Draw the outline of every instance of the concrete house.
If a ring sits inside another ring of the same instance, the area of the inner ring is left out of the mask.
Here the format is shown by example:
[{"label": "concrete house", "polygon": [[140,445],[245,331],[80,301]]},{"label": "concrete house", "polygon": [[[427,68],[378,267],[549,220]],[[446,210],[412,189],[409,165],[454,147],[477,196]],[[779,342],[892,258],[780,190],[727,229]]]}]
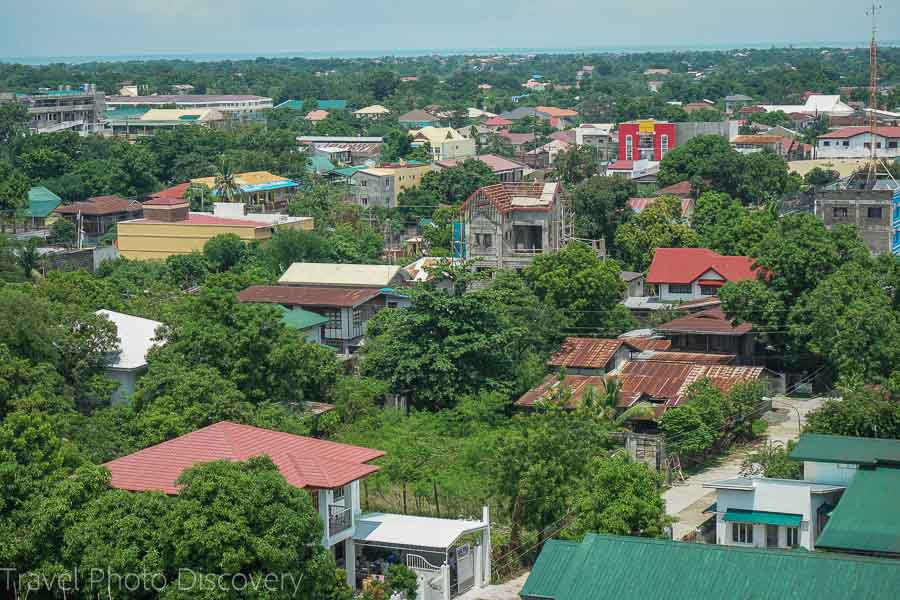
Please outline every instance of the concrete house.
[{"label": "concrete house", "polygon": [[155,321],[100,308],[95,314],[106,318],[116,325],[119,349],[115,356],[109,356],[103,373],[120,384],[114,392],[110,401],[114,404],[126,403],[135,390],[138,378],[147,370],[147,354],[155,345],[154,339],[158,328],[163,324]]},{"label": "concrete house", "polygon": [[412,132],[412,145],[416,147],[425,145],[426,143],[430,145],[433,160],[463,160],[467,158],[474,158],[476,154],[476,144],[474,139],[467,138],[455,129],[448,127],[437,127],[429,126]]},{"label": "concrete house", "polygon": [[876,127],[874,139],[868,127],[848,127],[829,132],[818,137],[816,147],[816,156],[821,159],[830,158],[868,158],[871,154],[873,142],[878,156],[885,159],[900,158],[900,127]]},{"label": "concrete house", "polygon": [[889,190],[848,190],[823,191],[817,192],[815,198],[815,213],[829,231],[833,226],[842,224],[855,226],[857,230],[869,249],[873,254],[890,253],[900,239],[897,232],[900,222],[899,215],[894,215],[894,198],[897,194]]},{"label": "concrete house", "polygon": [[502,183],[484,187],[474,192],[463,204],[463,232],[465,258],[478,260],[480,266],[499,268],[522,268],[532,263],[535,256],[547,252],[559,250],[562,246],[565,233],[571,224],[572,219],[562,185],[558,183]]},{"label": "concrete house", "polygon": [[[484,163],[498,178],[501,183],[514,183],[523,181],[526,170],[530,170],[525,164],[503,157],[491,154],[476,155],[473,159]],[[433,163],[436,169],[444,169],[456,167],[465,161],[453,160],[444,160]]]},{"label": "concrete house", "polygon": [[[248,205],[260,212],[280,212],[287,208],[288,197],[297,191],[299,183],[287,178],[276,175],[266,171],[255,171],[235,174],[234,179],[240,190],[239,201]],[[206,177],[191,180],[191,183],[205,186],[215,195],[216,177]]]},{"label": "concrete house", "polygon": [[659,298],[664,301],[683,301],[700,299],[704,297],[717,295],[719,288],[730,282],[737,282],[756,278],[756,271],[753,267],[753,259],[743,256],[724,256],[706,248],[657,248],[647,275],[647,284],[657,287]]},{"label": "concrete house", "polygon": [[490,521],[488,509],[484,508],[480,519],[443,519],[367,511],[360,484],[380,468],[372,463],[386,454],[381,451],[223,421],[112,461],[103,465],[110,471],[112,487],[133,492],[157,491],[173,496],[179,493],[178,479],[185,470],[195,465],[218,460],[243,460],[264,455],[269,457],[289,484],[308,493],[323,525],[323,533],[320,544],[331,552],[338,566],[346,571],[348,584],[356,589],[365,588],[369,581],[384,578],[389,556],[412,569],[417,575],[419,599],[447,600],[491,582]]},{"label": "concrete house", "polygon": [[421,182],[423,176],[432,170],[432,166],[414,161],[394,164],[386,164],[379,167],[369,167],[358,170],[350,176],[350,183],[355,203],[363,207],[374,206],[390,208],[396,208],[398,199],[401,192],[407,189],[417,187]]},{"label": "concrete house", "polygon": [[895,497],[900,485],[900,440],[804,434],[790,454],[791,458],[803,461],[803,480],[787,480],[764,478],[739,478],[705,483],[704,487],[717,490],[717,502],[706,510],[716,517],[716,543],[721,545],[772,548],[802,547],[808,550],[822,549],[880,556],[900,557],[900,505]]}]

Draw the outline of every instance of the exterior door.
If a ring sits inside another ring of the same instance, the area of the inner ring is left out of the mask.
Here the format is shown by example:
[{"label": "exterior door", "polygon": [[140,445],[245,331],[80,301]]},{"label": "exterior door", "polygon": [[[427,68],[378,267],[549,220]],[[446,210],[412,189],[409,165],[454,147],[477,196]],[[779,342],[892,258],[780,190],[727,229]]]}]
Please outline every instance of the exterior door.
[{"label": "exterior door", "polygon": [[777,548],[779,544],[778,543],[778,533],[779,527],[772,525],[766,525],[766,547],[771,548]]}]

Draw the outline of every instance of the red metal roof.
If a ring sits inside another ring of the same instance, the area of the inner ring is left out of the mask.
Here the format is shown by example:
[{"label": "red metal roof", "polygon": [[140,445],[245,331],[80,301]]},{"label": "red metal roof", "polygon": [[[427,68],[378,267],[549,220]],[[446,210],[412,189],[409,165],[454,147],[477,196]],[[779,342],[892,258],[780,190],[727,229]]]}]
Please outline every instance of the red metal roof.
[{"label": "red metal roof", "polygon": [[649,350],[660,351],[664,351],[670,348],[672,343],[671,340],[656,338],[646,338],[632,337],[621,337],[625,342],[639,350],[645,351]]},{"label": "red metal roof", "polygon": [[223,421],[104,464],[111,472],[111,483],[114,488],[136,491],[158,490],[170,494],[178,494],[176,481],[184,471],[195,465],[218,460],[243,461],[253,457],[265,455],[270,457],[288,483],[299,488],[336,488],[362,478],[378,470],[377,466],[365,464],[384,455],[382,451],[279,432]]},{"label": "red metal roof", "polygon": [[638,356],[637,360],[656,362],[671,362],[701,364],[729,364],[735,360],[736,356],[731,354],[718,354],[686,352],[657,351],[655,352],[645,352]]},{"label": "red metal roof", "polygon": [[634,166],[634,161],[628,160],[617,160],[611,164],[607,168],[607,170],[616,170],[629,171],[633,170]]},{"label": "red metal roof", "polygon": [[[660,197],[655,196],[653,197],[643,197],[629,198],[628,203],[630,208],[634,211],[639,213],[659,200]],[[681,198],[681,208],[682,216],[687,216],[691,211],[695,201],[691,198]]]},{"label": "red metal roof", "polygon": [[197,225],[265,228],[272,227],[273,223],[267,223],[245,219],[224,217],[220,217],[204,213],[189,213],[186,219],[171,222],[145,218],[132,220],[128,222],[131,224],[153,224],[178,225]]},{"label": "red metal roof", "polygon": [[[818,139],[842,139],[854,137],[860,135],[869,133],[869,127],[848,127],[836,131],[832,131],[828,133],[818,136]],[[876,134],[886,138],[900,138],[900,127],[876,127]]]},{"label": "red metal roof", "polygon": [[[656,404],[655,414],[658,419],[666,410],[683,402],[687,391],[691,384],[707,378],[712,385],[726,392],[739,382],[762,378],[763,367],[740,367],[717,364],[699,364],[687,362],[639,361],[627,361],[616,374],[606,377],[615,377],[621,381],[618,403],[619,408],[627,408],[642,400],[648,400]],[[558,376],[551,374],[538,386],[527,392],[517,400],[516,404],[521,407],[532,407],[539,402],[559,397],[566,392],[570,395],[566,406],[573,408],[578,406],[588,389],[592,387],[602,390],[605,376],[566,375],[561,382]]]},{"label": "red metal roof", "polygon": [[150,195],[150,200],[144,203],[145,206],[167,206],[181,204],[187,201],[184,197],[184,194],[190,185],[190,182],[186,182],[160,191]]},{"label": "red metal roof", "polygon": [[666,283],[675,284],[690,284],[712,269],[730,283],[756,278],[756,272],[753,268],[753,259],[743,256],[724,256],[705,248],[657,248],[647,276],[647,283],[654,284]]},{"label": "red metal roof", "polygon": [[238,299],[243,302],[251,302],[272,303],[297,306],[354,307],[364,303],[381,294],[381,290],[377,288],[352,288],[335,286],[327,287],[303,286],[258,285],[250,287],[238,293]]},{"label": "red metal roof", "polygon": [[564,341],[559,351],[552,356],[548,364],[555,367],[568,367],[586,369],[605,369],[616,353],[626,340],[614,339],[567,337]]},{"label": "red metal roof", "polygon": [[96,216],[129,212],[138,212],[142,210],[142,204],[116,195],[104,196],[94,197],[82,202],[78,202],[57,208],[55,212],[62,214],[69,214],[74,215],[80,212],[83,215],[96,215]]},{"label": "red metal roof", "polygon": [[653,194],[656,196],[671,195],[683,197],[691,197],[693,194],[693,190],[690,181],[682,181],[658,190]]},{"label": "red metal roof", "polygon": [[497,116],[491,118],[486,120],[483,124],[486,126],[509,126],[513,124],[513,121]]},{"label": "red metal roof", "polygon": [[669,333],[692,333],[742,336],[752,331],[752,323],[744,322],[738,325],[733,325],[731,320],[726,317],[720,306],[700,312],[680,317],[657,327],[657,331]]}]

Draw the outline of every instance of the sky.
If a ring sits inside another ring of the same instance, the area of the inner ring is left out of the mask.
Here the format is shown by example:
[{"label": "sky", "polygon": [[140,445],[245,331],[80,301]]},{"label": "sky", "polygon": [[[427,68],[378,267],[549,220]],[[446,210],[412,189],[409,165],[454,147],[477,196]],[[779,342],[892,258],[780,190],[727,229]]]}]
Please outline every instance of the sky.
[{"label": "sky", "polygon": [[[821,42],[866,43],[872,25],[863,0],[816,0],[813,8],[808,0],[754,0],[750,2],[643,0],[636,2],[587,0],[231,0],[0,0],[0,57],[72,56],[157,54],[323,52],[357,50],[375,50],[525,48],[576,48],[741,46],[745,44],[805,44]],[[900,41],[900,2],[883,2],[879,38],[885,40]]]}]

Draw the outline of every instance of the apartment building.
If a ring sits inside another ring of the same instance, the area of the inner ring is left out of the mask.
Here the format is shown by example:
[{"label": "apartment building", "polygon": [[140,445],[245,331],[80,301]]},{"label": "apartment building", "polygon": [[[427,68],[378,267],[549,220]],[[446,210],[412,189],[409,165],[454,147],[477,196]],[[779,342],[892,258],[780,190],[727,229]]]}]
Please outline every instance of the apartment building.
[{"label": "apartment building", "polygon": [[390,208],[395,208],[400,194],[403,190],[416,187],[420,184],[423,176],[432,170],[431,165],[412,161],[396,164],[386,164],[379,167],[366,168],[357,171],[349,178],[355,203],[364,207],[375,206]]},{"label": "apartment building", "polygon": [[44,89],[32,94],[0,94],[0,102],[19,102],[26,105],[30,120],[28,126],[31,133],[41,134],[69,130],[85,135],[101,132],[105,105],[104,92],[98,92],[93,84],[85,84],[73,90],[71,86],[61,86],[55,90]]}]

